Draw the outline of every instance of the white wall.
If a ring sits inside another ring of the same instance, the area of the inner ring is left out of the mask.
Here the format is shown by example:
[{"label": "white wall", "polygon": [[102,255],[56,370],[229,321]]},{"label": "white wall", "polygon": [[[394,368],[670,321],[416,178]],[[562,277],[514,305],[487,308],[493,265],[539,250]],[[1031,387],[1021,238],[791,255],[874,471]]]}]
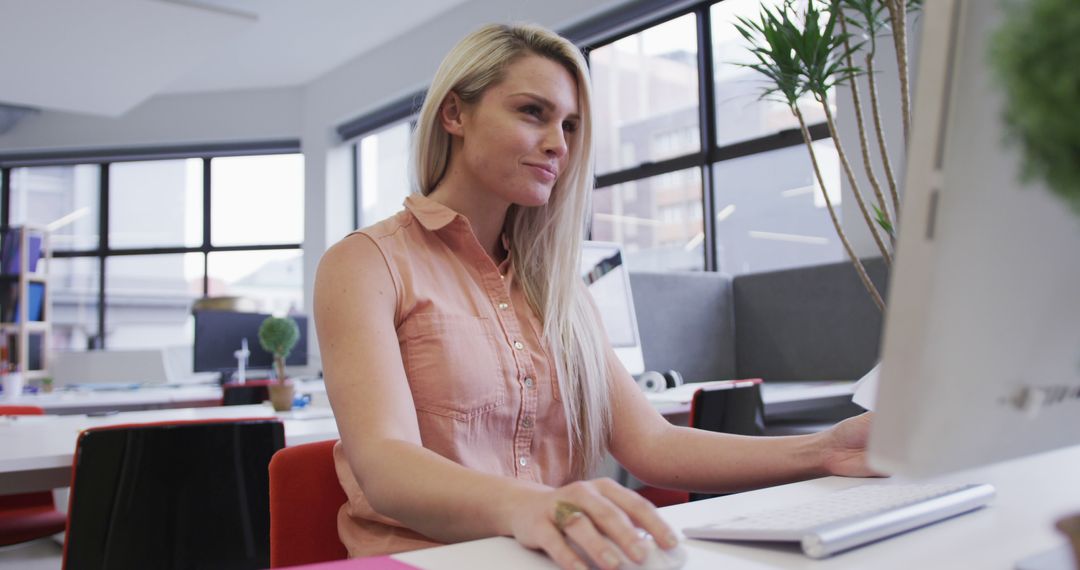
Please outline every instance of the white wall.
[{"label": "white wall", "polygon": [[286,88],[159,96],[148,100],[120,118],[112,118],[63,112],[45,112],[27,117],[17,124],[13,130],[0,136],[0,152],[21,152],[256,141],[299,137],[302,127],[303,88]]}]

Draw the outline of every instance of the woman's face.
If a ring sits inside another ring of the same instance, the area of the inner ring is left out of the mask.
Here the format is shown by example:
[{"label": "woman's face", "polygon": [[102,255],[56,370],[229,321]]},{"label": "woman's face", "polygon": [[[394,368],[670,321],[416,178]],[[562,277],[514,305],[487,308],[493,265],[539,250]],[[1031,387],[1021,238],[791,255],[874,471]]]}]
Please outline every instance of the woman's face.
[{"label": "woman's face", "polygon": [[528,54],[507,67],[503,80],[487,89],[476,103],[463,105],[457,125],[444,125],[451,133],[462,137],[457,167],[462,168],[469,182],[509,203],[525,206],[538,206],[547,203],[552,189],[567,165],[579,119],[577,87],[573,75],[562,65],[544,57]]}]

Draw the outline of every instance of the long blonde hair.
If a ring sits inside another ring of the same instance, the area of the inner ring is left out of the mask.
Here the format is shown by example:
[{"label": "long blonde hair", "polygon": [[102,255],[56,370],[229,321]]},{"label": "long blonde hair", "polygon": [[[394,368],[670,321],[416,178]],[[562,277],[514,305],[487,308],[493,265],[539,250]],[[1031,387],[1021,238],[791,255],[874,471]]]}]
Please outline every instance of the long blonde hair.
[{"label": "long blonde hair", "polygon": [[593,191],[591,93],[586,63],[579,50],[569,41],[541,27],[526,25],[488,25],[468,35],[449,52],[437,71],[419,115],[414,139],[413,176],[416,187],[424,196],[433,191],[445,173],[450,159],[451,137],[439,123],[439,109],[450,92],[456,93],[466,104],[478,102],[485,90],[503,79],[506,67],[521,57],[532,54],[544,57],[564,66],[576,80],[580,120],[566,168],[557,181],[547,204],[540,207],[510,206],[507,228],[514,271],[533,310],[542,317],[544,337],[558,364],[559,384],[570,437],[572,476],[584,478],[605,453],[610,432],[609,378],[603,332],[590,303],[580,273],[580,255]]}]

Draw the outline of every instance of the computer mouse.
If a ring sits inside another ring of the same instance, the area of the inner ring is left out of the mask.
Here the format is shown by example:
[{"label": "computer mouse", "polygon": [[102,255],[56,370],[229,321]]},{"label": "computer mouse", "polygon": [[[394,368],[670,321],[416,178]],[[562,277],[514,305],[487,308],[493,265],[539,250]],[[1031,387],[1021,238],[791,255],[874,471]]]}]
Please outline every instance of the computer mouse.
[{"label": "computer mouse", "polygon": [[[667,550],[657,546],[652,536],[643,530],[639,530],[639,534],[646,543],[647,557],[640,563],[636,563],[630,559],[617,546],[615,549],[620,559],[619,570],[676,570],[681,568],[686,564],[687,556],[682,544]],[[595,565],[588,556],[573,540],[568,540],[570,544],[578,555],[589,564],[590,570],[599,570],[600,567]]]}]

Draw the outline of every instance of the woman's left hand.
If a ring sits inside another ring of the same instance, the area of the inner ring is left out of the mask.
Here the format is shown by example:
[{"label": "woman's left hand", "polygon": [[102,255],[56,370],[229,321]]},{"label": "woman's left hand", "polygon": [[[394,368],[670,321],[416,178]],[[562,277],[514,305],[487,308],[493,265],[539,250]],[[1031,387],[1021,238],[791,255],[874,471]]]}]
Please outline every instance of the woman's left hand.
[{"label": "woman's left hand", "polygon": [[869,467],[866,453],[873,413],[868,412],[841,422],[822,433],[825,443],[824,467],[829,474],[848,477],[865,477],[884,476]]}]

